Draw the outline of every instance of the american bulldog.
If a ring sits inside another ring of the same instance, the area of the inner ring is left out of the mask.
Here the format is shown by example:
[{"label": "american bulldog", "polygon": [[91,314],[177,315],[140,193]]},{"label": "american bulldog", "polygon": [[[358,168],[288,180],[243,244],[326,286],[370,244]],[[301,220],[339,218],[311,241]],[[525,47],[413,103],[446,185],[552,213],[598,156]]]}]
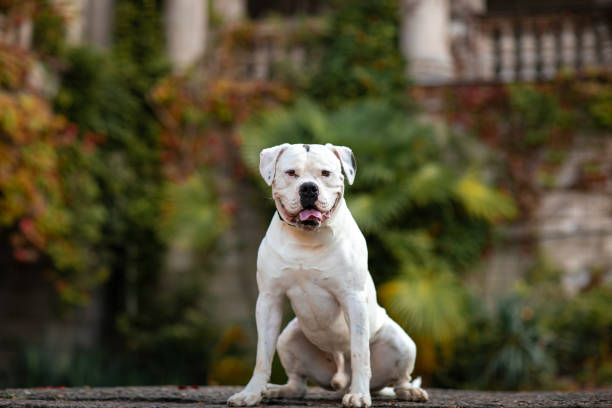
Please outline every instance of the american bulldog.
[{"label": "american bulldog", "polygon": [[[258,335],[256,363],[252,377],[244,389],[227,400],[229,406],[255,406],[264,398],[301,398],[307,393],[307,379],[326,389],[336,390],[343,395],[342,404],[347,407],[371,407],[370,391],[394,395],[401,400],[428,401],[428,394],[411,377],[415,362],[416,347],[414,342],[377,302],[375,287],[368,270],[366,242],[343,198],[345,175],[349,184],[354,183],[356,164],[352,151],[348,147],[331,145],[284,144],[262,150],[260,157],[260,172],[267,184],[272,186],[272,195],[277,209],[259,249],[257,264],[257,281],[259,293],[256,305],[256,320]],[[288,382],[283,385],[268,384],[275,348],[288,377]],[[280,333],[283,302],[286,295],[296,316]]]}]

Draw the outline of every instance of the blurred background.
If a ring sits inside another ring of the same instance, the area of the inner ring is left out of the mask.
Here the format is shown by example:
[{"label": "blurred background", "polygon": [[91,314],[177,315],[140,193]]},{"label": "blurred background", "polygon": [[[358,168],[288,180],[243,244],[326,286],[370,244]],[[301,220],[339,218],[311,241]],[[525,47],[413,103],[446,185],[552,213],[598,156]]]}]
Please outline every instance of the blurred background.
[{"label": "blurred background", "polygon": [[[0,387],[157,384],[245,384],[255,358],[255,253],[274,210],[270,194],[257,172],[259,150],[282,142],[331,143],[352,147],[358,162],[358,176],[345,197],[368,241],[370,266],[381,303],[418,343],[417,372],[428,386],[485,389],[582,389],[612,385],[612,0],[333,0],[0,0]],[[272,380],[283,382],[283,371],[276,362]]]}]

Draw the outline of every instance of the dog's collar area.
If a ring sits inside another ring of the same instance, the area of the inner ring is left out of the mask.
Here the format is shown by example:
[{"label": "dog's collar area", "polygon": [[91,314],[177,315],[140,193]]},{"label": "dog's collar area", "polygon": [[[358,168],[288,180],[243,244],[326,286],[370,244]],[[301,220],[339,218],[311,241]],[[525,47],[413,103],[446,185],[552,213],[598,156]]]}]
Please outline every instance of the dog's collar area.
[{"label": "dog's collar area", "polygon": [[285,220],[282,216],[278,210],[277,209],[277,213],[278,215],[280,220],[284,223],[290,226],[295,227],[295,226],[291,224],[286,221]]}]

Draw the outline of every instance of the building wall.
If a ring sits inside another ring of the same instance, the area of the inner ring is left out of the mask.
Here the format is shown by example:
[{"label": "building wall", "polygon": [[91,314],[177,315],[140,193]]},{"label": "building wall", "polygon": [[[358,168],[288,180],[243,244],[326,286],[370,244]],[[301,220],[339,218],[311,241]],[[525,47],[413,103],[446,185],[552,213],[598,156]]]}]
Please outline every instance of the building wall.
[{"label": "building wall", "polygon": [[6,235],[0,235],[0,294],[0,386],[12,383],[11,373],[21,365],[26,349],[37,349],[61,360],[80,348],[87,348],[100,344],[103,320],[103,301],[101,292],[94,293],[91,301],[87,306],[62,314],[59,308],[53,287],[45,277],[45,268],[40,265],[31,265],[14,262]]}]

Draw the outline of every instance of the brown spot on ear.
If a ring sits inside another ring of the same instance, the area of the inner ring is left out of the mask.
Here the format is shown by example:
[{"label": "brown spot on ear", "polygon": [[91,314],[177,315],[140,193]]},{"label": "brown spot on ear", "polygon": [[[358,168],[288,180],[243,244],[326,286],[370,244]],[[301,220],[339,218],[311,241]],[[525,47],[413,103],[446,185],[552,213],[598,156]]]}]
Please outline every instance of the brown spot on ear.
[{"label": "brown spot on ear", "polygon": [[303,146],[308,153],[310,150],[310,145],[306,144],[303,144]]}]

